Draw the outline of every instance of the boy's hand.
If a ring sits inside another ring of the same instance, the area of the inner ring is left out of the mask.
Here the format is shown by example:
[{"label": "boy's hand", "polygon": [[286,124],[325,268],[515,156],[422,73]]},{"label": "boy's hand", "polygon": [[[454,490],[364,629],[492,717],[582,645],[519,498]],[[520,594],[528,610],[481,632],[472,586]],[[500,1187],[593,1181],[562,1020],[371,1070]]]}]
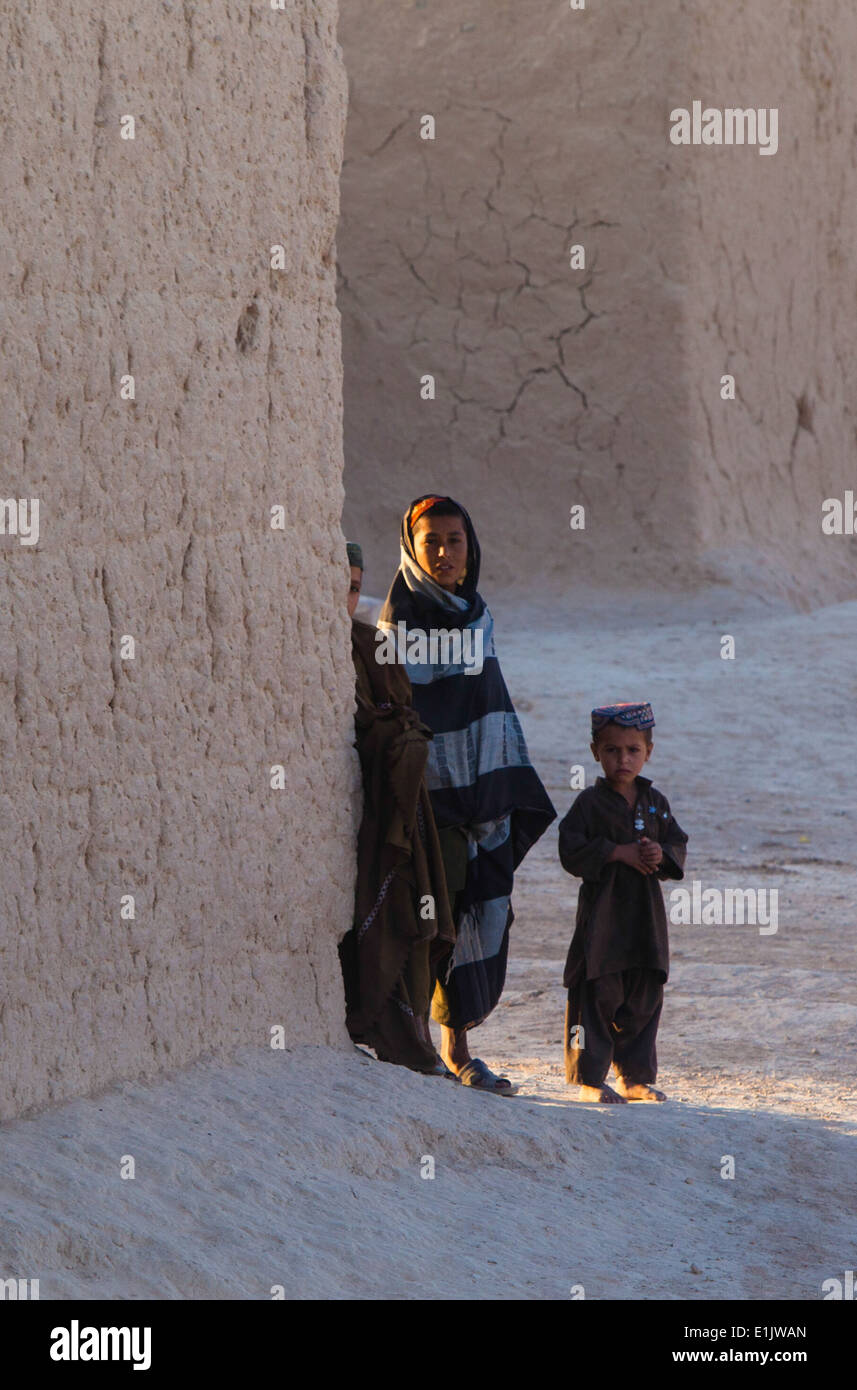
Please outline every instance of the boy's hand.
[{"label": "boy's hand", "polygon": [[645,842],[635,843],[616,845],[610,860],[624,863],[645,875],[654,872],[654,865],[648,863],[644,855]]},{"label": "boy's hand", "polygon": [[639,847],[644,861],[653,873],[663,861],[663,853],[661,845],[657,842],[652,840],[647,837],[643,837],[639,843]]}]

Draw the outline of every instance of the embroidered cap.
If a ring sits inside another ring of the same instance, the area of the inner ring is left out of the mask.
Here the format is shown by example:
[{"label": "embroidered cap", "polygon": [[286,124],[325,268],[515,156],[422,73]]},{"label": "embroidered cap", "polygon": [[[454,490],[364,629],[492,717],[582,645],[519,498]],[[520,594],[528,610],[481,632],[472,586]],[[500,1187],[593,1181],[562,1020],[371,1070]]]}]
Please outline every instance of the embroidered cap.
[{"label": "embroidered cap", "polygon": [[593,709],[591,713],[593,739],[599,730],[609,723],[614,723],[622,727],[644,730],[654,727],[655,723],[651,705],[647,702],[630,703],[624,702]]},{"label": "embroidered cap", "polygon": [[364,568],[362,549],[360,545],[355,542],[347,542],[346,546],[348,559],[350,566],[363,570]]}]

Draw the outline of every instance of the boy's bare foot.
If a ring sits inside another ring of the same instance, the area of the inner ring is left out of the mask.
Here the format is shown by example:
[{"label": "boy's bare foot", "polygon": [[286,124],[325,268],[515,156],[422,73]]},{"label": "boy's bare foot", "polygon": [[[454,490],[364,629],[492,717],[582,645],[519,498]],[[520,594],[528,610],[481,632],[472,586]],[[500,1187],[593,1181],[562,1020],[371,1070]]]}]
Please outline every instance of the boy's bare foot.
[{"label": "boy's bare foot", "polygon": [[625,1103],[625,1098],[605,1084],[598,1086],[579,1085],[578,1094],[571,1098],[584,1103]]},{"label": "boy's bare foot", "polygon": [[666,1101],[667,1097],[663,1092],[643,1083],[627,1084],[620,1079],[616,1083],[619,1092],[627,1101],[660,1102]]}]

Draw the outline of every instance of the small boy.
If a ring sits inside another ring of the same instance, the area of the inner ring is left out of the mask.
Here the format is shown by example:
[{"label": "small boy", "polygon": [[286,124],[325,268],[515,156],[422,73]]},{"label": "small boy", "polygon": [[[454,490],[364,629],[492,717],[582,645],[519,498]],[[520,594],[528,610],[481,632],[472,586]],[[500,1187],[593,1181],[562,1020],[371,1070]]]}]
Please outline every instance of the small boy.
[{"label": "small boy", "polygon": [[[591,751],[605,773],[579,795],[559,827],[559,854],[564,869],[581,879],[576,924],[562,981],[568,990],[565,1039],[566,1081],[579,1087],[577,1100],[611,1103],[666,1100],[664,1093],[653,1088],[657,1073],[656,1038],[669,962],[667,922],[659,879],[682,879],[687,837],[672,816],[668,802],[640,772],[652,753],[653,712],[649,703],[622,703],[593,709]],[[618,1079],[615,1091],[605,1083],[612,1062]]]}]

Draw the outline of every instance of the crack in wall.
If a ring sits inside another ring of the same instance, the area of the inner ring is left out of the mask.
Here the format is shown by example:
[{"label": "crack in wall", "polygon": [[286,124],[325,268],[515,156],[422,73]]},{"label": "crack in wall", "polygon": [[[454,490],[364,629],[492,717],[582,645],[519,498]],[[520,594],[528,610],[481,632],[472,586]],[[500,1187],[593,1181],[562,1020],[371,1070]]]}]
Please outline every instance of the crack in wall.
[{"label": "crack in wall", "polygon": [[114,600],[109,584],[106,566],[101,567],[101,593],[107,611],[110,652],[110,663],[113,685],[113,693],[108,703],[111,713],[114,714],[116,697],[118,692],[120,672],[120,659],[117,647],[117,638]]}]

